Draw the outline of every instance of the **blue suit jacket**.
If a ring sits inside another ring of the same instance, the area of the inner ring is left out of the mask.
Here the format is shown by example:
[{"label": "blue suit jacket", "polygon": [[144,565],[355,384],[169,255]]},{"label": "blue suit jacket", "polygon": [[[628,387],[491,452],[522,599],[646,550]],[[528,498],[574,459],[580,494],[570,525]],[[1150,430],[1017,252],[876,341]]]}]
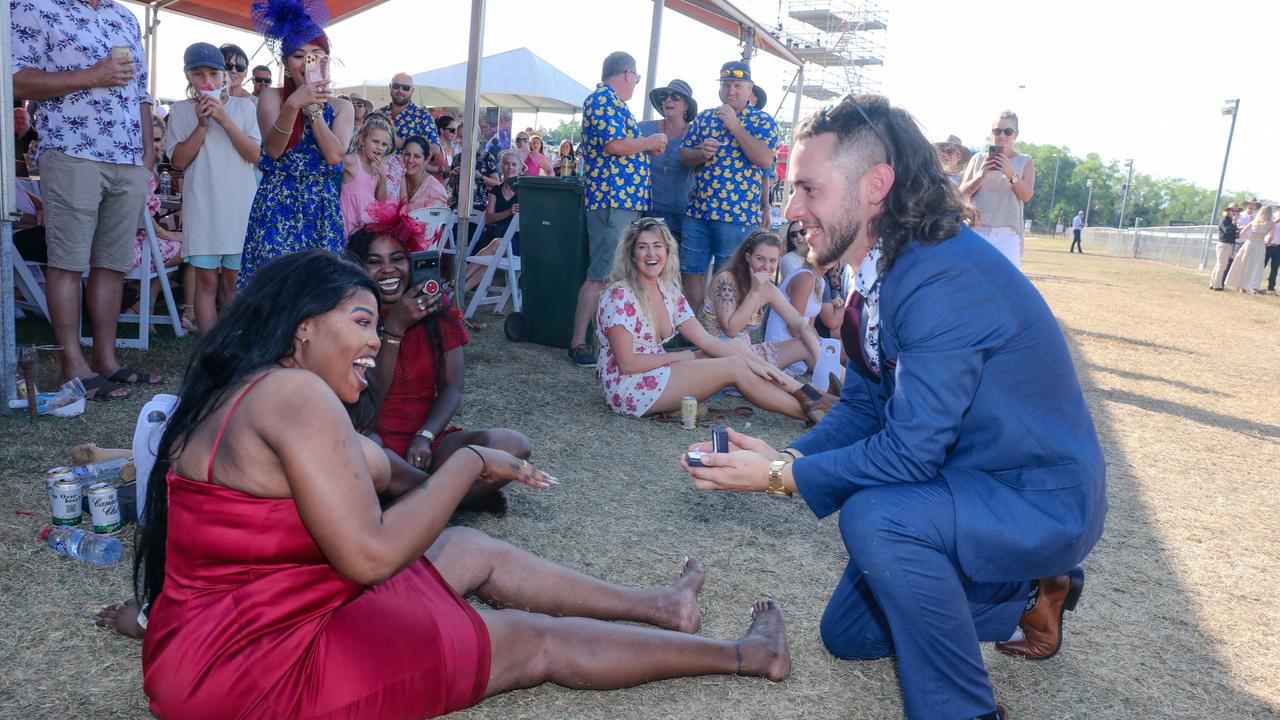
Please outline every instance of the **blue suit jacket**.
[{"label": "blue suit jacket", "polygon": [[[1004,582],[1031,579],[1065,571],[1081,561],[1101,535],[1106,508],[1104,460],[1064,338],[1048,306],[1026,277],[987,242],[965,227],[958,235],[938,243],[911,242],[880,282],[880,332],[882,382],[876,382],[851,361],[841,399],[818,425],[791,445],[805,455],[792,468],[801,495],[820,518],[832,513],[860,489],[893,483],[946,481],[955,499],[958,556],[965,576],[979,582]],[[897,358],[896,370],[886,370],[885,358]]]}]

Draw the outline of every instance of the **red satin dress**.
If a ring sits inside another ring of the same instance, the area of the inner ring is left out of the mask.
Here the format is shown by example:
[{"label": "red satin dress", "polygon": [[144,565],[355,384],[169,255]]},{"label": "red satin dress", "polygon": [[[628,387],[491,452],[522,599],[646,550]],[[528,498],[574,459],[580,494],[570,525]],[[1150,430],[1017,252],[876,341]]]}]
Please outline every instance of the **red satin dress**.
[{"label": "red satin dress", "polygon": [[[437,382],[437,367],[424,322],[439,322],[442,354],[468,343],[469,339],[460,312],[450,304],[445,307],[438,319],[429,318],[414,324],[405,333],[393,373],[393,379],[379,411],[377,431],[385,447],[403,457],[415,435],[424,425],[434,405],[438,393]],[[432,444],[433,452],[438,449],[440,441],[449,433],[461,430],[457,427],[448,427],[440,433]]]},{"label": "red satin dress", "polygon": [[[161,718],[188,720],[242,718],[338,718],[417,719],[437,716],[473,705],[483,698],[490,670],[490,639],[481,617],[444,580],[424,557],[380,585],[365,587],[342,577],[328,562],[304,526],[292,499],[262,499],[225,486],[183,478],[170,471],[166,479],[169,497],[166,573],[163,590],[151,609],[142,654],[145,691],[152,711]],[[244,393],[233,404],[211,450],[208,477],[212,480],[217,445]]]}]

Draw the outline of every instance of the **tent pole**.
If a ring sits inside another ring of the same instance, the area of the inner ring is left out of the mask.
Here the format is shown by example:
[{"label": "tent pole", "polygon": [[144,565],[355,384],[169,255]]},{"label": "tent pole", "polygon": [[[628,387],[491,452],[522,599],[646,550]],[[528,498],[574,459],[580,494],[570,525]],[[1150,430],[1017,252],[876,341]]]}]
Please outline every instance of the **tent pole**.
[{"label": "tent pole", "polygon": [[[802,63],[798,69],[793,84],[795,98],[792,118],[790,147],[793,153],[795,144],[794,138],[796,129],[799,123],[804,83],[804,66]],[[789,178],[792,159],[789,154],[788,159],[788,177],[784,179],[784,207],[791,194],[791,184]]]},{"label": "tent pole", "polygon": [[486,0],[472,0],[464,117],[464,132],[457,211],[459,216],[460,235],[455,243],[458,250],[455,265],[455,307],[465,312],[465,259],[467,255],[469,237],[467,230],[470,217],[475,178],[475,162],[479,114],[479,89],[485,18]]},{"label": "tent pole", "polygon": [[156,57],[158,53],[157,44],[157,34],[159,22],[159,8],[148,4],[145,17],[146,27],[144,35],[144,52],[149,74],[148,92],[155,100],[158,74],[156,67]]},{"label": "tent pole", "polygon": [[[8,416],[11,412],[8,406],[10,400],[16,398],[16,381],[17,364],[13,268],[12,223],[16,213],[16,169],[14,161],[0,161],[0,296],[0,324],[3,335],[0,345],[0,395],[5,400],[0,407],[0,415]],[[5,28],[0,37],[0,63],[3,67],[3,76],[0,80],[0,105],[7,110],[0,114],[0,148],[4,149],[3,157],[11,158],[15,157],[15,140],[13,136],[13,115],[8,110],[12,96],[12,72],[10,20],[10,5],[0,3],[0,28]]]},{"label": "tent pole", "polygon": [[665,0],[653,0],[654,8],[652,18],[648,62],[646,72],[646,90],[642,102],[644,109],[642,119],[646,121],[653,119],[655,113],[652,103],[648,102],[649,97],[656,85],[656,76],[661,33],[662,19]]}]

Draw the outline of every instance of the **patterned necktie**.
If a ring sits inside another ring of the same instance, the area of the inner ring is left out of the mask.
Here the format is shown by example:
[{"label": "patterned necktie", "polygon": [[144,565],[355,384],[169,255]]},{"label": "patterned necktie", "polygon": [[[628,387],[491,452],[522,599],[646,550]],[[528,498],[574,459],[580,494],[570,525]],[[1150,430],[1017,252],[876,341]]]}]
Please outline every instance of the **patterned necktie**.
[{"label": "patterned necktie", "polygon": [[855,288],[851,293],[846,302],[841,328],[841,342],[847,356],[855,361],[861,369],[879,383],[881,373],[868,362],[864,349],[862,313],[864,298]]}]

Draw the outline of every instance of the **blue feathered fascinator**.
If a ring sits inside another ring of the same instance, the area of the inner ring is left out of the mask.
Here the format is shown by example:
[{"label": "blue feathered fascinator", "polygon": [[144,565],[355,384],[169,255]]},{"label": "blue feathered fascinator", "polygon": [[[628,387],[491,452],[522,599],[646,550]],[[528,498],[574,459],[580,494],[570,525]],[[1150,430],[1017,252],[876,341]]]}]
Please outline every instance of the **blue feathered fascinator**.
[{"label": "blue feathered fascinator", "polygon": [[255,0],[251,8],[251,16],[255,30],[263,35],[269,47],[283,56],[291,54],[296,49],[322,35],[330,17],[328,9],[323,0]]}]

